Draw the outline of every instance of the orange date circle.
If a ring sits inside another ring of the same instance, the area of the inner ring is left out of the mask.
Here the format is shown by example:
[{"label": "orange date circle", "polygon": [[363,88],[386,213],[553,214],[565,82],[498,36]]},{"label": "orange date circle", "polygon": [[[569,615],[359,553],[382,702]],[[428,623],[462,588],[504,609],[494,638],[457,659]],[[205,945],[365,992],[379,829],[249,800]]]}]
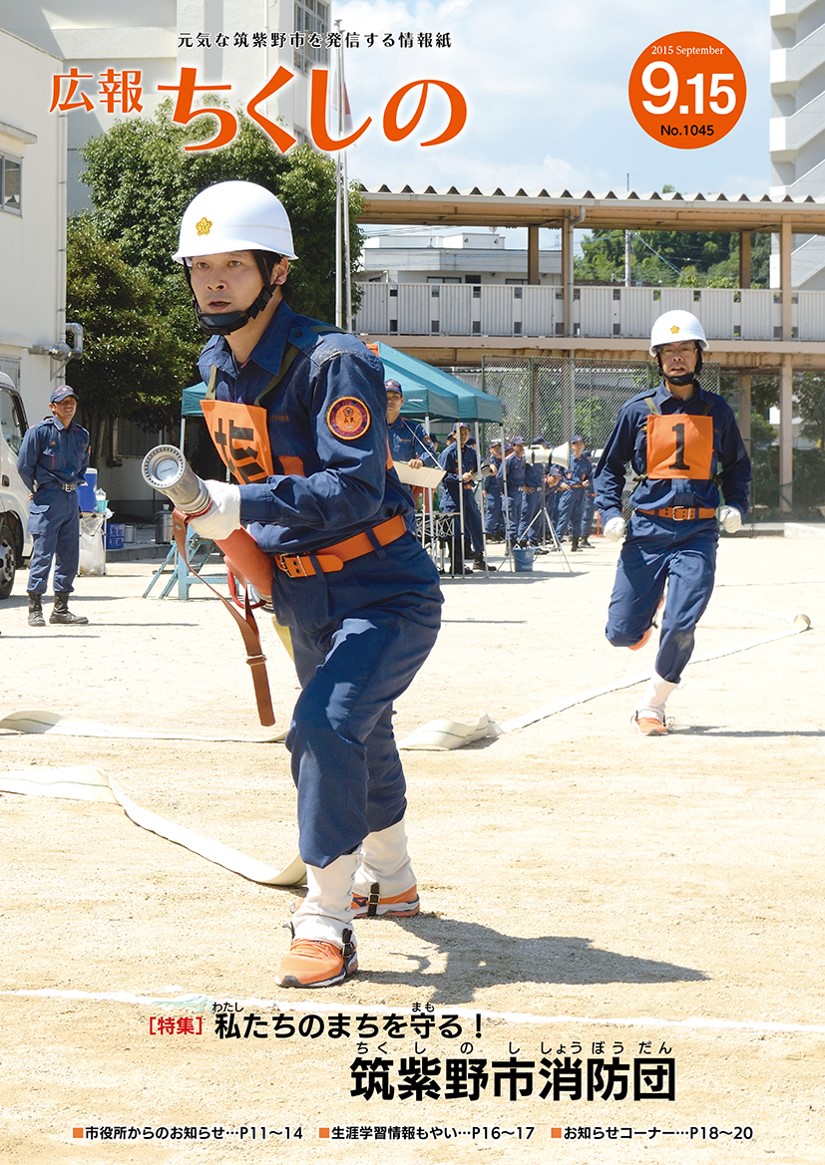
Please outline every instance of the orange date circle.
[{"label": "orange date circle", "polygon": [[634,64],[629,78],[628,93],[631,110],[639,126],[653,139],[671,148],[694,149],[714,144],[732,130],[744,110],[747,88],[745,73],[737,57],[727,45],[706,33],[684,31],[667,35],[647,45]]}]

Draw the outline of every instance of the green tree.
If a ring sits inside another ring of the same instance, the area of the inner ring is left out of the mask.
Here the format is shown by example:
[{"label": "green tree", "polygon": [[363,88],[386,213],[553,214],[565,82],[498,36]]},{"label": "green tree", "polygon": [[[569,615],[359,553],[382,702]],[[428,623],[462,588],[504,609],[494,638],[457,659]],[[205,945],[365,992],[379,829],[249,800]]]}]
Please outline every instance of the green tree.
[{"label": "green tree", "polygon": [[69,221],[67,243],[67,284],[70,289],[70,314],[84,325],[84,357],[72,365],[71,382],[79,393],[83,422],[91,433],[95,457],[112,458],[112,422],[115,417],[133,418],[147,427],[158,428],[174,419],[180,390],[190,373],[194,347],[187,337],[168,325],[154,273],[147,266],[126,262],[118,245],[101,237],[94,216],[86,213]]},{"label": "green tree", "polygon": [[[268,137],[243,112],[238,112],[238,134],[231,144],[219,150],[185,151],[184,146],[211,136],[212,118],[196,119],[186,128],[170,121],[171,103],[165,101],[152,119],[126,119],[85,145],[83,154],[86,165],[81,178],[88,184],[102,236],[119,242],[127,261],[150,265],[189,295],[179,268],[170,258],[177,248],[178,227],[185,207],[194,195],[212,183],[233,179],[256,182],[278,193],[290,217],[298,260],[289,274],[292,294],[300,311],[327,320],[334,318],[335,220],[335,162],[306,145],[296,147],[285,156],[277,151]],[[363,236],[356,222],[362,198],[352,186],[349,193],[351,269],[356,270]]]},{"label": "green tree", "polygon": [[[635,231],[631,233],[631,276],[634,284],[670,286],[739,286],[739,232]],[[625,232],[621,230],[594,230],[581,244],[581,255],[575,259],[575,278],[577,282],[623,282],[625,273]],[[770,235],[753,234],[751,263],[753,287],[767,287],[769,277]]]},{"label": "green tree", "polygon": [[802,420],[802,434],[815,441],[819,449],[825,449],[825,374],[819,371],[810,371],[794,374],[794,393],[798,413]]}]

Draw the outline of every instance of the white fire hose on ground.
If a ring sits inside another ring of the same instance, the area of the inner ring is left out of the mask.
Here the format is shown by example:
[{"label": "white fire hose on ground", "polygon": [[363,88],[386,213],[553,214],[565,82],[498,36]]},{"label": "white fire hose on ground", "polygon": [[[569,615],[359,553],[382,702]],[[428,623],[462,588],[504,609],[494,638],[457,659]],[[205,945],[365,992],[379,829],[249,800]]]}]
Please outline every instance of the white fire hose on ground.
[{"label": "white fire hose on ground", "polygon": [[[136,824],[187,848],[209,860],[258,883],[283,887],[301,884],[305,875],[305,866],[299,856],[282,868],[273,867],[140,808],[98,770],[92,767],[52,768],[31,766],[22,771],[0,773],[0,791],[23,794],[103,801],[119,805]],[[647,681],[649,673],[645,672],[598,688],[589,690],[498,724],[484,712],[473,725],[447,719],[425,724],[398,744],[401,749],[447,751],[516,731],[585,702]],[[0,729],[31,733],[54,732],[58,734],[75,735],[181,739],[185,737],[96,724],[91,721],[73,720],[48,712],[22,712],[0,719]],[[807,631],[811,625],[810,617],[800,613],[788,619],[790,627],[737,646],[692,659],[688,667],[742,652]],[[224,740],[237,738],[217,736],[196,738]]]},{"label": "white fire hose on ground", "polygon": [[[492,739],[523,728],[593,699],[646,682],[649,678],[648,671],[600,687],[580,692],[555,703],[497,724],[486,712],[472,725],[450,720],[437,720],[421,726],[399,743],[401,749],[444,751],[463,747],[485,739]],[[693,658],[687,666],[692,666],[749,650],[775,641],[802,633],[810,628],[811,620],[807,615],[800,613],[790,618],[791,627],[733,648]]]}]

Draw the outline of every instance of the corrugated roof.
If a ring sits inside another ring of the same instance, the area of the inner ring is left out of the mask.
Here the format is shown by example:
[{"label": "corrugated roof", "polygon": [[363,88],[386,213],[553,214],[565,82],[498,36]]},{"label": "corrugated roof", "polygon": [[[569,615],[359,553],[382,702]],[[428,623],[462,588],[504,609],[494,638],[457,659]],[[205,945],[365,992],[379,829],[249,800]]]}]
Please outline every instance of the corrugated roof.
[{"label": "corrugated roof", "polygon": [[509,195],[499,188],[485,194],[477,186],[465,194],[452,187],[442,194],[430,186],[418,192],[408,185],[394,192],[385,185],[374,191],[360,188],[365,207],[358,220],[368,224],[478,226],[530,226],[559,227],[573,218],[578,229],[608,228],[778,231],[783,223],[789,223],[793,233],[825,233],[825,198],[803,197],[714,193],[605,192],[596,195],[592,191],[551,193],[544,189],[533,195],[521,189]]}]

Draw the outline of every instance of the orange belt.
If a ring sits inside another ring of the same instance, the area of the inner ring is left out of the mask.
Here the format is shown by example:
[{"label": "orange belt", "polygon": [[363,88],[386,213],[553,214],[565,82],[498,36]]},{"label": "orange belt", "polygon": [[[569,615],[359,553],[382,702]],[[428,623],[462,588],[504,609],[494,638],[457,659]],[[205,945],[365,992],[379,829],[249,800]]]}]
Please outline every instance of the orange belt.
[{"label": "orange belt", "polygon": [[317,573],[316,566],[324,573],[337,572],[343,568],[344,563],[373,552],[377,548],[370,536],[371,534],[383,548],[400,538],[407,530],[406,523],[402,515],[397,515],[366,531],[362,532],[334,545],[322,549],[310,555],[277,554],[273,557],[277,568],[292,578],[310,577]]},{"label": "orange belt", "polygon": [[635,512],[648,516],[653,516],[670,519],[677,521],[714,518],[716,514],[716,509],[692,507],[669,507],[656,510],[645,510],[639,509]]}]

